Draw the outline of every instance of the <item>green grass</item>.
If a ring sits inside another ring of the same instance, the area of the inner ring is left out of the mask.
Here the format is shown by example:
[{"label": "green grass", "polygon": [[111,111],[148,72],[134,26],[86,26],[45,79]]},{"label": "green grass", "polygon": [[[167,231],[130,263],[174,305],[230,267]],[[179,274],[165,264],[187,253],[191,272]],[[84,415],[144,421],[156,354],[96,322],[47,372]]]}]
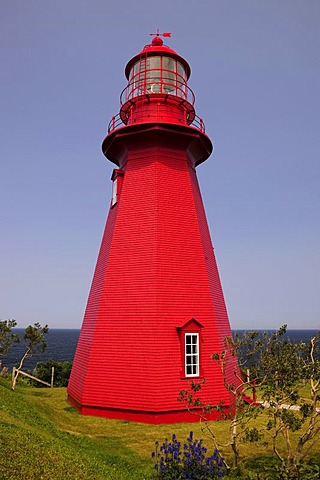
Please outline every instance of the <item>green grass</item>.
[{"label": "green grass", "polygon": [[[194,431],[196,438],[204,438],[206,446],[213,449],[212,441],[204,437],[199,423],[187,423],[171,425],[150,425],[81,415],[66,402],[66,388],[57,388],[53,389],[26,387],[18,383],[15,392],[11,391],[9,380],[0,377],[0,480],[39,480],[43,479],[66,480],[70,479],[77,480],[149,480],[153,470],[153,462],[151,455],[156,440],[162,443],[165,437],[170,437],[173,432],[184,442],[190,431]],[[247,444],[242,446],[242,457],[249,460],[254,455],[257,459],[271,455],[271,447]],[[214,428],[219,439],[227,443],[229,434],[228,422],[216,422]],[[231,458],[229,450],[225,449],[223,453],[229,462]],[[313,454],[319,455],[320,445]],[[259,428],[261,420],[257,422]]]},{"label": "green grass", "polygon": [[[143,479],[148,477],[152,463],[150,457],[153,441],[150,436],[150,446],[144,434],[145,425],[139,424],[132,424],[100,418],[80,416],[66,401],[66,388],[44,389],[17,387],[15,392],[10,391],[9,383],[1,378],[0,385],[0,480],[15,479],[38,479],[74,479],[99,480]],[[143,435],[145,440],[135,438]],[[140,444],[145,441],[144,450]]]}]

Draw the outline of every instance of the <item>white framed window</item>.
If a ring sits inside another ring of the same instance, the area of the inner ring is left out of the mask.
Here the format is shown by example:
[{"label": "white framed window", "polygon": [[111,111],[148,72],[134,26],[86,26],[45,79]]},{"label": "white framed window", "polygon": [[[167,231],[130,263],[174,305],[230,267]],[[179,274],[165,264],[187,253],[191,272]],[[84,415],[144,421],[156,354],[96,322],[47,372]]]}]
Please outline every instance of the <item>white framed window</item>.
[{"label": "white framed window", "polygon": [[120,200],[121,192],[124,176],[124,171],[120,169],[114,169],[112,173],[111,179],[112,181],[112,189],[111,204],[111,208],[115,206]]},{"label": "white framed window", "polygon": [[114,206],[117,202],[117,195],[118,191],[117,180],[119,179],[115,178],[112,183],[112,195],[111,206]]},{"label": "white framed window", "polygon": [[185,377],[192,377],[199,376],[199,333],[185,333]]}]

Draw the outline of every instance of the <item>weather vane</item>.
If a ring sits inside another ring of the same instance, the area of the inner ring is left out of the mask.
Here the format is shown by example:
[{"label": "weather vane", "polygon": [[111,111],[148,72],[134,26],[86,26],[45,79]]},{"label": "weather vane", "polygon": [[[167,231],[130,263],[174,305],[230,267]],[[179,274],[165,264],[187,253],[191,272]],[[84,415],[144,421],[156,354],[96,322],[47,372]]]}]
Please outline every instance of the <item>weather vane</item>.
[{"label": "weather vane", "polygon": [[171,37],[171,32],[167,32],[159,33],[159,29],[157,29],[157,33],[156,34],[152,33],[148,34],[151,36],[159,37],[160,36],[167,37]]}]

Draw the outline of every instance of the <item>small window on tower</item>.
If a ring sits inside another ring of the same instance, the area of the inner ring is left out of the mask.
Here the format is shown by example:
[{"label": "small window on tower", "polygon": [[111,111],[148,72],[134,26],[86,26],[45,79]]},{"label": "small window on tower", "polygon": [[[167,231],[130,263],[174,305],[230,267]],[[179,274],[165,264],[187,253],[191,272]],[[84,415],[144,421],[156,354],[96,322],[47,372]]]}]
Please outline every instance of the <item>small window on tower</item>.
[{"label": "small window on tower", "polygon": [[195,319],[193,318],[186,321],[184,319],[183,323],[176,327],[179,338],[181,359],[181,366],[180,375],[181,379],[186,379],[190,377],[203,377],[204,373],[201,361],[201,355],[202,333],[203,325]]},{"label": "small window on tower", "polygon": [[117,180],[119,179],[115,178],[113,181],[112,186],[112,197],[111,206],[114,206],[117,202],[117,182],[118,184]]},{"label": "small window on tower", "polygon": [[189,377],[192,376],[199,376],[199,333],[185,333],[185,375]]},{"label": "small window on tower", "polygon": [[111,177],[112,183],[112,190],[111,207],[115,206],[120,200],[121,191],[123,182],[124,175],[124,171],[123,171],[119,169],[114,169]]}]

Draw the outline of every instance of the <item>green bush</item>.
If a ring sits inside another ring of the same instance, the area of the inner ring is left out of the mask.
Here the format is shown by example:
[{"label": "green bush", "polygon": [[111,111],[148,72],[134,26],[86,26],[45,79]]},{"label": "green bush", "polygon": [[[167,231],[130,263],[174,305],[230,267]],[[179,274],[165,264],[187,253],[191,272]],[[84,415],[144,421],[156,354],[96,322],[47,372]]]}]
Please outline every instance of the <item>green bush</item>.
[{"label": "green bush", "polygon": [[[32,373],[36,377],[46,382],[51,383],[51,375],[52,367],[54,367],[54,387],[67,387],[70,374],[72,366],[72,362],[60,362],[50,359],[45,361],[37,363],[36,367]],[[44,386],[39,383],[35,381],[31,381],[33,386]]]}]

